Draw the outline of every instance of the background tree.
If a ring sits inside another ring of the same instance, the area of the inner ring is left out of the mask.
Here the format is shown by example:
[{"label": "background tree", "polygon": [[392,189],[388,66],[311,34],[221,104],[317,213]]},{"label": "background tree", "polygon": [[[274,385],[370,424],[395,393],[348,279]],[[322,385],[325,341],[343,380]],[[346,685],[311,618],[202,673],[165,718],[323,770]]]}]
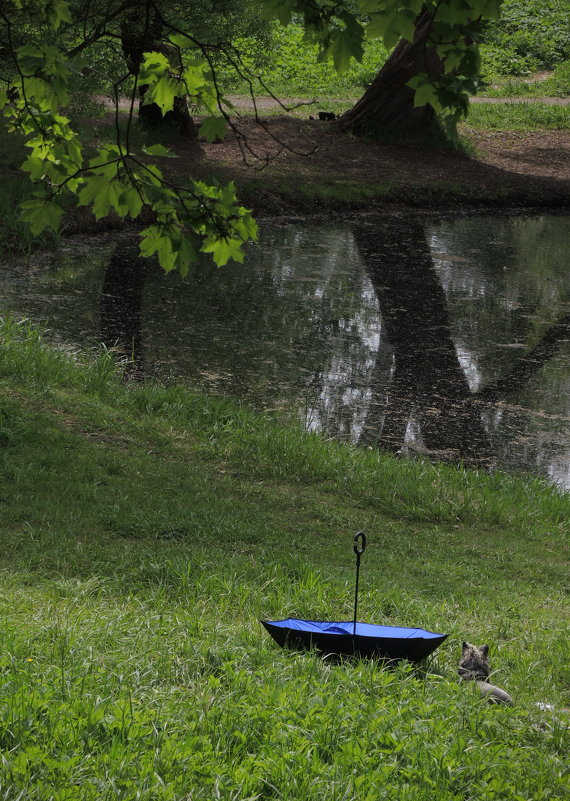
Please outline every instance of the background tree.
[{"label": "background tree", "polygon": [[433,20],[433,13],[425,7],[416,18],[412,42],[402,38],[379,72],[375,79],[359,101],[341,117],[340,123],[343,128],[349,129],[358,134],[372,134],[384,131],[408,132],[431,126],[435,117],[434,105],[427,103],[420,105],[415,104],[415,91],[409,83],[420,75],[428,75],[432,81],[440,81],[444,75],[444,64],[435,47],[428,44]]},{"label": "background tree", "polygon": [[351,57],[362,60],[364,38],[382,38],[389,51],[397,45],[369,88],[355,106],[341,117],[341,125],[358,133],[369,133],[379,129],[406,132],[432,122],[436,112],[444,111],[451,131],[460,117],[467,114],[469,97],[478,90],[480,67],[478,46],[484,21],[499,17],[502,0],[350,0],[334,4],[326,0],[260,0],[263,6],[275,13],[284,24],[289,23],[295,13],[302,15],[307,35],[320,44],[320,59],[332,57],[338,70],[346,68]]},{"label": "background tree", "polygon": [[[121,45],[130,74],[137,79],[144,64],[145,53],[156,52],[166,57],[170,65],[172,77],[179,77],[184,72],[179,50],[170,43],[165,35],[164,26],[157,7],[147,3],[141,16],[140,9],[131,9],[122,15],[120,27]],[[175,95],[172,108],[164,113],[158,103],[146,101],[145,96],[150,86],[138,81],[138,91],[140,99],[139,108],[139,120],[148,127],[160,127],[165,124],[174,126],[185,136],[194,137],[198,134],[189,112],[187,95]]]}]

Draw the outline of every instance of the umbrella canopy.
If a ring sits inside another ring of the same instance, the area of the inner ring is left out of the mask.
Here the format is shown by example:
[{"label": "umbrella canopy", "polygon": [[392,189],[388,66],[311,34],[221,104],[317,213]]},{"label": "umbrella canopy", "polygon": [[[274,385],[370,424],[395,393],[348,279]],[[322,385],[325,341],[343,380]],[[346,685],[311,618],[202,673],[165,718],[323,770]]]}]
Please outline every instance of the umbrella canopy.
[{"label": "umbrella canopy", "polygon": [[261,621],[263,626],[280,646],[304,650],[314,648],[323,654],[340,656],[374,657],[379,659],[421,661],[431,654],[449,635],[435,633],[419,628],[394,627],[358,622],[354,634],[354,621],[335,622],[327,621],[314,621],[291,618],[277,621]]}]

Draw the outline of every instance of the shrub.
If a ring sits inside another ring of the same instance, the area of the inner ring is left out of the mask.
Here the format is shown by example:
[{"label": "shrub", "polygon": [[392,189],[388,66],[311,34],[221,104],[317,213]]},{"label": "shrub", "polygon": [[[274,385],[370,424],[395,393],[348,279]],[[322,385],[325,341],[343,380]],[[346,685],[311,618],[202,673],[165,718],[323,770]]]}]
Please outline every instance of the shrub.
[{"label": "shrub", "polygon": [[[318,46],[305,42],[303,27],[294,24],[284,27],[276,24],[272,29],[270,54],[259,54],[259,47],[253,39],[241,39],[237,42],[244,64],[254,72],[259,72],[265,84],[277,95],[286,96],[298,95],[306,97],[319,96],[340,97],[348,95],[361,94],[364,88],[371,83],[389,54],[379,41],[372,41],[368,43],[362,64],[352,61],[350,67],[343,73],[337,73],[331,61],[317,63]],[[247,83],[240,78],[230,66],[220,67],[220,80],[226,91],[247,91]]]},{"label": "shrub", "polygon": [[484,72],[487,77],[498,75],[529,75],[540,69],[552,69],[557,64],[570,57],[570,29],[568,25],[568,8],[566,0],[528,0],[524,3],[519,0],[504,0],[500,19],[488,24],[484,33],[484,43],[481,48]]}]

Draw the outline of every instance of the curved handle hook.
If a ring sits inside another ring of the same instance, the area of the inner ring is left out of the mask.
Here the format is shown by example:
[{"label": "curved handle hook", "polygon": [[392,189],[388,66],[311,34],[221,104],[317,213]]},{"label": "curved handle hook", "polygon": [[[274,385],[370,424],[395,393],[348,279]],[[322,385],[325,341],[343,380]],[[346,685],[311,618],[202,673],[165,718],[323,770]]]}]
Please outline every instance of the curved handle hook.
[{"label": "curved handle hook", "polygon": [[355,535],[354,539],[354,543],[353,549],[356,555],[359,556],[363,553],[366,547],[366,537],[364,532],[360,531]]}]

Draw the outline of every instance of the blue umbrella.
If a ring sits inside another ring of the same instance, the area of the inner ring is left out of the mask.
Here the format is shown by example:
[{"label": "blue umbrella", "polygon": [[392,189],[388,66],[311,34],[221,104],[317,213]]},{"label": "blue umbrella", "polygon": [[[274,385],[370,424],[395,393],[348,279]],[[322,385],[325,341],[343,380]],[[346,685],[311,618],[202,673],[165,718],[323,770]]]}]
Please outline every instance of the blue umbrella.
[{"label": "blue umbrella", "polygon": [[435,633],[419,628],[407,628],[357,622],[360,559],[366,547],[366,538],[364,532],[358,532],[354,538],[354,551],[356,555],[356,582],[353,620],[339,622],[307,620],[295,618],[273,621],[260,621],[279,646],[301,650],[314,649],[326,655],[354,657],[370,657],[388,660],[409,660],[413,662],[422,661],[444,641],[448,635]]}]

